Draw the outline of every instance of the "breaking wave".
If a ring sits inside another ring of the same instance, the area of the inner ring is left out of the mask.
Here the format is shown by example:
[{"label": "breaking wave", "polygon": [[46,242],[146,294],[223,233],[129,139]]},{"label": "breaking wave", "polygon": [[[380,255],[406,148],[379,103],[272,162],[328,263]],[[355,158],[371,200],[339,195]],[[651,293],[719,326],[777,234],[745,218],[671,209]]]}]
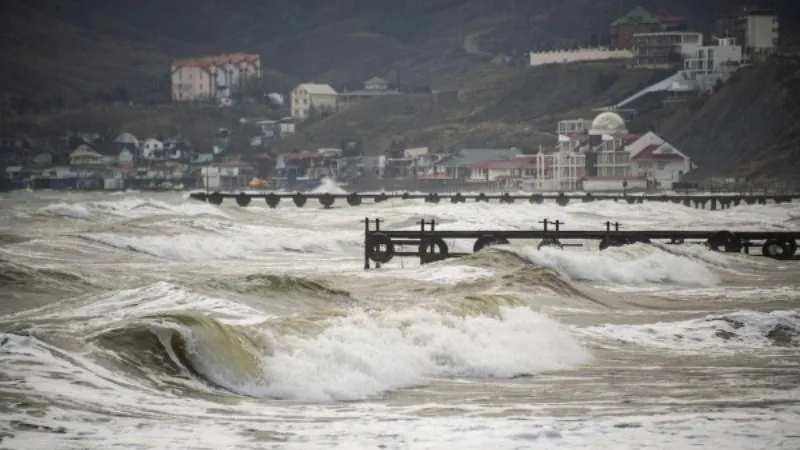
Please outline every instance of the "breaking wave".
[{"label": "breaking wave", "polygon": [[[430,307],[411,307],[396,309],[372,309],[358,308],[319,310],[305,314],[276,317],[239,307],[236,314],[233,302],[193,294],[165,282],[118,296],[48,307],[21,315],[5,325],[8,339],[29,333],[31,339],[42,342],[66,322],[71,330],[81,329],[78,339],[95,349],[97,361],[112,361],[118,371],[147,381],[151,386],[166,385],[196,389],[203,385],[246,396],[302,400],[355,400],[369,398],[393,390],[424,384],[434,377],[476,378],[505,378],[567,368],[589,361],[591,357],[567,328],[527,307],[512,295],[473,295]],[[258,285],[269,285],[281,292],[300,290],[324,295],[344,293],[330,290],[321,284],[297,279],[267,276],[250,279]],[[9,346],[2,355],[3,367],[14,368],[14,351]],[[212,312],[219,309],[227,311],[227,316]]]},{"label": "breaking wave", "polygon": [[564,251],[546,247],[538,250],[528,247],[518,249],[510,247],[531,264],[551,269],[561,275],[579,281],[583,281],[627,285],[637,285],[657,283],[668,283],[691,286],[713,286],[719,282],[719,278],[703,263],[691,258],[666,252],[650,245],[637,244],[621,247],[613,247],[600,252],[595,251],[581,252]]},{"label": "breaking wave", "polygon": [[800,312],[793,310],[768,312],[742,311],[724,314],[709,315],[703,318],[674,322],[662,322],[640,325],[617,325],[607,324],[584,329],[580,332],[594,337],[613,340],[614,342],[681,351],[697,351],[713,349],[728,350],[748,348],[757,349],[774,346],[784,347],[800,345]]}]

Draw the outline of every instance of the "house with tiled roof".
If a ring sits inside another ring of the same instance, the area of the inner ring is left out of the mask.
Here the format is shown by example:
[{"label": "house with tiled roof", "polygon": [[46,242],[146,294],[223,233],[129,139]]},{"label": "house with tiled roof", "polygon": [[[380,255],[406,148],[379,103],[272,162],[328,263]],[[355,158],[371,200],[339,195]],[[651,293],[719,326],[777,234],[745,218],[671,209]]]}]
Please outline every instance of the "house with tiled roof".
[{"label": "house with tiled roof", "polygon": [[651,132],[641,138],[628,149],[631,154],[631,174],[644,177],[650,182],[651,186],[658,188],[671,188],[673,183],[680,182],[682,177],[696,168],[691,159],[681,151]]},{"label": "house with tiled roof", "polygon": [[660,21],[652,14],[641,6],[638,6],[625,15],[619,18],[610,24],[610,28],[611,46],[615,48],[632,48],[633,44],[633,34],[660,32],[664,29]]},{"label": "house with tiled roof", "polygon": [[322,116],[331,114],[338,111],[339,103],[338,94],[336,90],[328,84],[312,83],[301,83],[295,87],[290,96],[290,109],[292,118],[298,120],[304,120],[316,115]]},{"label": "house with tiled roof", "polygon": [[471,167],[484,162],[493,161],[504,161],[511,160],[521,155],[522,151],[516,148],[508,149],[461,149],[455,154],[437,161],[433,166],[431,170],[431,174],[438,175],[444,175],[449,179],[468,179],[471,175]]},{"label": "house with tiled roof", "polygon": [[521,156],[511,159],[505,160],[487,161],[475,164],[469,167],[470,171],[469,181],[490,181],[513,180],[521,180],[536,177],[536,173],[537,163],[535,157],[525,157]]},{"label": "house with tiled roof", "polygon": [[223,103],[230,98],[232,94],[258,79],[261,75],[260,56],[255,54],[237,53],[181,59],[173,61],[171,68],[172,101],[215,101]]}]

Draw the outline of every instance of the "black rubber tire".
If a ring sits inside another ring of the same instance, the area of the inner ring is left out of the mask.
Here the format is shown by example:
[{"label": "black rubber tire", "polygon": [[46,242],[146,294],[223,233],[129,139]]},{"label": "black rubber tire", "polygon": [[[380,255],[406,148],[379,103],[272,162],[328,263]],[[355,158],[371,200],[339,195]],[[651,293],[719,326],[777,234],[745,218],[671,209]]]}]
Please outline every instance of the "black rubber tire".
[{"label": "black rubber tire", "polygon": [[280,197],[273,193],[269,193],[265,198],[265,201],[270,208],[276,208],[279,203],[280,203],[281,199]]},{"label": "black rubber tire", "polygon": [[777,239],[768,239],[762,246],[762,256],[768,257],[779,260],[785,260],[790,259],[795,255],[789,241],[785,241]]},{"label": "black rubber tire", "polygon": [[424,201],[427,203],[439,203],[440,199],[439,195],[435,193],[431,193],[426,196]]},{"label": "black rubber tire", "polygon": [[[374,262],[379,263],[387,263],[393,259],[395,252],[394,244],[390,238],[384,233],[372,233],[365,241],[365,251],[368,258]],[[385,247],[385,250],[381,250],[381,246]]]},{"label": "black rubber tire", "polygon": [[707,240],[706,244],[708,248],[714,251],[722,251],[732,253],[738,253],[742,251],[743,243],[739,237],[727,230],[723,230],[715,233]]},{"label": "black rubber tire", "polygon": [[196,193],[192,193],[190,194],[190,198],[204,202],[208,201],[207,200],[207,195],[203,192],[198,192]]},{"label": "black rubber tire", "polygon": [[542,204],[544,199],[543,196],[539,195],[533,195],[529,198],[529,202],[533,204]]},{"label": "black rubber tire", "polygon": [[293,201],[295,205],[299,208],[304,206],[307,202],[307,198],[304,194],[300,193],[296,193],[293,197]]},{"label": "black rubber tire", "polygon": [[223,201],[223,199],[222,195],[218,192],[215,192],[211,194],[207,197],[208,204],[209,203],[216,205],[221,205]]},{"label": "black rubber tire", "polygon": [[[436,237],[431,237],[425,238],[419,243],[418,252],[422,263],[434,262],[446,259],[449,254],[449,249],[446,243],[442,238]],[[435,247],[437,251],[433,251]]]},{"label": "black rubber tire", "polygon": [[348,205],[353,206],[357,206],[361,205],[362,201],[362,199],[360,195],[356,193],[352,193],[347,196],[346,202],[347,200]]},{"label": "black rubber tire", "polygon": [[488,196],[484,193],[480,193],[475,199],[476,202],[488,202]]},{"label": "black rubber tire", "polygon": [[792,240],[790,240],[786,241],[789,249],[789,254],[790,256],[794,256],[797,252],[798,246],[796,241]]},{"label": "black rubber tire", "polygon": [[319,197],[319,201],[322,206],[327,209],[331,207],[335,202],[335,198],[332,194],[328,193],[326,193]]},{"label": "black rubber tire", "polygon": [[251,202],[251,197],[243,192],[239,194],[235,197],[236,204],[237,203],[240,207],[245,207],[249,205]]},{"label": "black rubber tire", "polygon": [[457,203],[461,203],[465,202],[465,200],[464,196],[460,193],[457,193],[450,198],[451,202],[452,203],[456,204]]},{"label": "black rubber tire", "polygon": [[503,237],[499,237],[492,235],[484,235],[479,237],[476,241],[473,246],[473,253],[476,253],[480,251],[485,248],[498,245],[508,245],[509,241]]},{"label": "black rubber tire", "polygon": [[509,193],[504,193],[500,198],[500,203],[507,204],[513,204],[515,200],[511,196]]}]

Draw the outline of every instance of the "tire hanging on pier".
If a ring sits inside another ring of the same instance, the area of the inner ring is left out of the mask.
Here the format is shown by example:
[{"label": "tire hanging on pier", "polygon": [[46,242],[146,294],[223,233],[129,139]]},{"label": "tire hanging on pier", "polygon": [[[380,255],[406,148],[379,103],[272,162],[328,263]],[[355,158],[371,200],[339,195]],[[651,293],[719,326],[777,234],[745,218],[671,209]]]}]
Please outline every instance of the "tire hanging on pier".
[{"label": "tire hanging on pier", "polygon": [[298,207],[302,207],[306,204],[307,200],[307,198],[304,194],[300,193],[296,193],[293,197],[293,201],[296,206]]},{"label": "tire hanging on pier", "polygon": [[486,194],[484,193],[480,193],[475,199],[476,202],[488,202],[488,198]]},{"label": "tire hanging on pier", "polygon": [[557,197],[556,202],[559,206],[566,206],[569,202],[569,197],[568,197],[562,192],[560,192]]},{"label": "tire hanging on pier", "polygon": [[216,205],[221,205],[223,201],[223,197],[221,193],[217,192],[211,193],[208,197],[207,202]]},{"label": "tire hanging on pier", "polygon": [[436,193],[431,193],[425,197],[425,202],[428,203],[439,203],[440,199],[439,195]]},{"label": "tire hanging on pier", "polygon": [[451,197],[451,203],[455,203],[453,204],[459,203],[463,203],[466,201],[465,200],[464,196],[460,193],[457,193]]},{"label": "tire hanging on pier", "polygon": [[762,246],[762,256],[768,257],[780,260],[786,260],[791,259],[796,251],[797,247],[796,243],[794,241],[790,241],[777,239],[768,239]]},{"label": "tire hanging on pier", "polygon": [[583,198],[582,201],[585,203],[587,203],[595,201],[595,199],[592,193],[586,193]]},{"label": "tire hanging on pier", "polygon": [[509,241],[505,238],[487,234],[479,237],[476,241],[473,246],[473,253],[476,253],[480,251],[485,248],[494,246],[499,245],[508,245]]},{"label": "tire hanging on pier", "polygon": [[273,193],[269,193],[265,198],[265,201],[270,208],[276,208],[279,203],[280,203],[281,199],[279,196]]},{"label": "tire hanging on pier", "polygon": [[529,202],[533,204],[542,204],[544,200],[543,196],[541,195],[535,194],[530,197]]},{"label": "tire hanging on pier", "polygon": [[708,248],[714,251],[719,251],[733,253],[737,253],[741,252],[743,245],[742,239],[731,232],[726,230],[725,230],[714,233],[707,241],[706,244]]},{"label": "tire hanging on pier", "polygon": [[374,198],[375,203],[380,203],[388,200],[389,198],[389,196],[385,193],[381,193]]},{"label": "tire hanging on pier", "polygon": [[372,233],[365,241],[365,251],[368,258],[374,262],[384,264],[382,263],[387,263],[393,259],[395,252],[394,244],[390,238],[385,233]]},{"label": "tire hanging on pier", "polygon": [[208,201],[207,200],[207,195],[203,192],[196,192],[190,194],[190,198],[204,202]]},{"label": "tire hanging on pier", "polygon": [[347,196],[346,200],[349,206],[358,206],[362,203],[362,199],[360,195],[356,193],[352,193]]},{"label": "tire hanging on pier", "polygon": [[331,207],[334,203],[335,202],[335,198],[332,194],[328,193],[326,193],[319,197],[319,201],[322,206],[327,209]]},{"label": "tire hanging on pier", "polygon": [[423,238],[418,247],[418,252],[420,256],[420,260],[422,264],[433,262],[446,259],[449,254],[449,249],[445,241],[439,237],[431,237],[427,238]]},{"label": "tire hanging on pier", "polygon": [[251,197],[243,192],[240,192],[235,198],[236,203],[241,207],[247,207],[251,202]]},{"label": "tire hanging on pier", "polygon": [[513,204],[514,202],[514,198],[512,198],[510,194],[506,192],[500,198],[500,203],[507,204]]}]

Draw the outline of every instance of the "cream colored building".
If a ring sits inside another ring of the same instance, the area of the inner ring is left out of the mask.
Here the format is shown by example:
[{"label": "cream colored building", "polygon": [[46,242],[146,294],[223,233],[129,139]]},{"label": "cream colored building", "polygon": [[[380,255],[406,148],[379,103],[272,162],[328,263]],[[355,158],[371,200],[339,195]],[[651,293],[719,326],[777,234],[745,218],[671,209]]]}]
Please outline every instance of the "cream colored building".
[{"label": "cream colored building", "polygon": [[309,118],[314,110],[321,114],[330,114],[338,111],[338,94],[329,84],[304,83],[299,85],[291,92],[291,117],[297,119],[303,120]]},{"label": "cream colored building", "polygon": [[177,60],[173,62],[171,74],[172,96],[172,101],[223,101],[229,98],[236,90],[245,86],[250,82],[256,82],[261,75],[260,56],[255,54],[233,53],[220,55]]}]

